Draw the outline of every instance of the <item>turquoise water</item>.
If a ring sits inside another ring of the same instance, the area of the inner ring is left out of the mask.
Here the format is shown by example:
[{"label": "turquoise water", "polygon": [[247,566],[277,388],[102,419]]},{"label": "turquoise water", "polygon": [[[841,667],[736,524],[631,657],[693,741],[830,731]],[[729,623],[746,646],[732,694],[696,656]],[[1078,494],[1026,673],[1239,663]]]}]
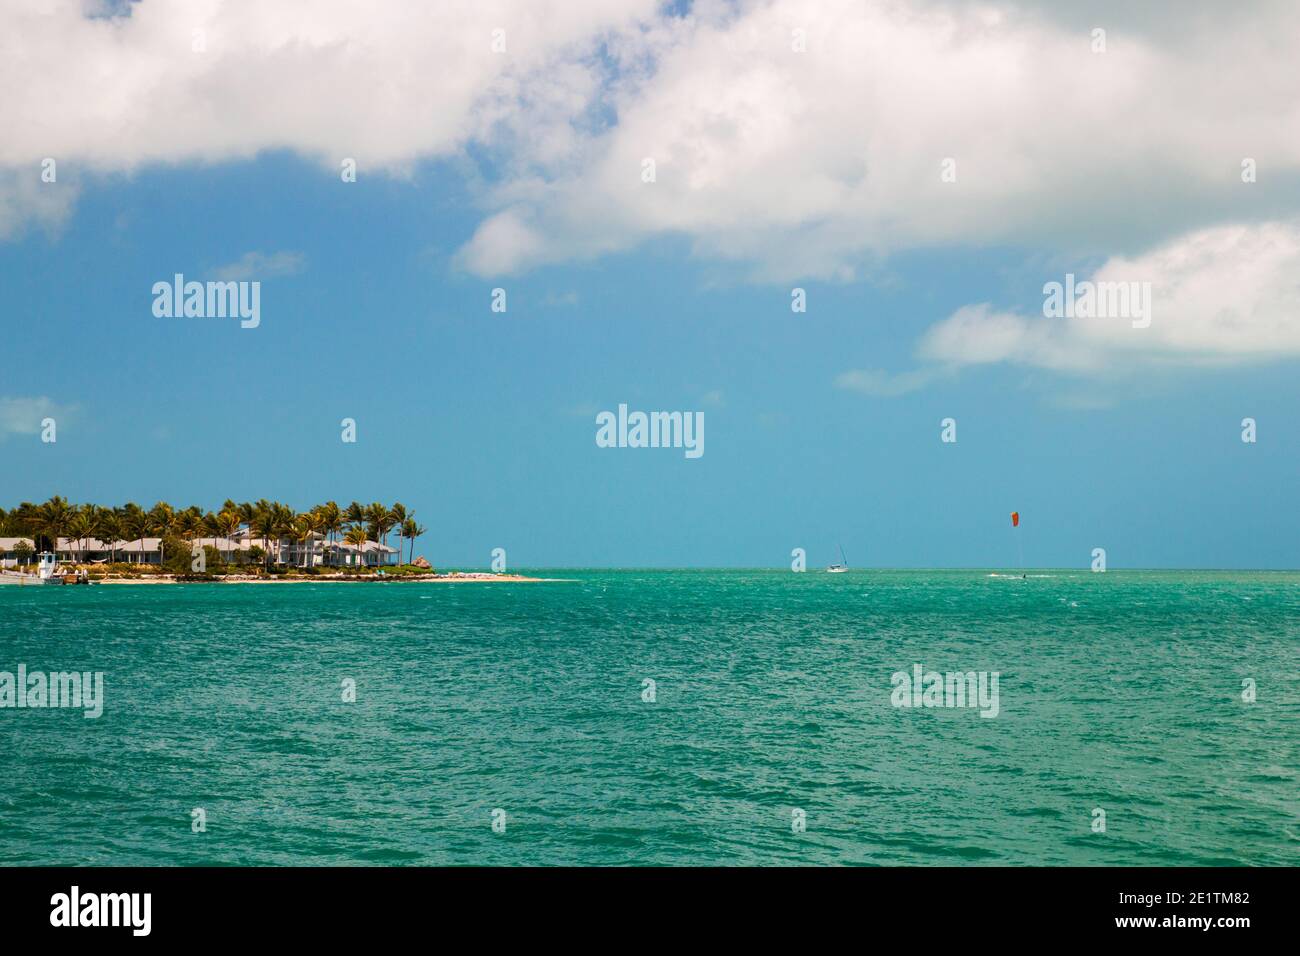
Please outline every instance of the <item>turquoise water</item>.
[{"label": "turquoise water", "polygon": [[[1300,573],[1048,572],[1023,580],[974,571],[855,571],[842,575],[769,571],[560,571],[565,583],[0,588],[0,669],[105,671],[105,714],[94,721],[73,710],[0,709],[0,862],[11,864],[1300,864]],[[928,669],[999,672],[999,715],[989,720],[973,708],[894,708],[890,676],[919,662]],[[191,833],[191,809],[206,810],[207,832]],[[1106,833],[1092,833],[1094,807],[1106,811]],[[356,680],[357,701],[342,701],[343,679]],[[1257,682],[1255,703],[1241,700],[1244,678]],[[644,679],[656,681],[656,701],[642,701]],[[496,808],[506,811],[504,834],[491,829]],[[805,811],[806,832],[793,832],[794,809]]]}]

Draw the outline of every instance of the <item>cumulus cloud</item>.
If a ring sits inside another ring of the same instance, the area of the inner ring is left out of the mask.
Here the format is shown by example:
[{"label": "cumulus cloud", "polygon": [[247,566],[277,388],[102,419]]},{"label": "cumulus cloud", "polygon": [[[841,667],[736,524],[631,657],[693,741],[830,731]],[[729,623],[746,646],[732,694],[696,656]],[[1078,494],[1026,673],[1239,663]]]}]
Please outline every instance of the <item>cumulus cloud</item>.
[{"label": "cumulus cloud", "polygon": [[[986,304],[963,307],[927,332],[918,349],[919,357],[951,366],[1007,362],[1079,373],[1149,362],[1204,365],[1238,364],[1300,357],[1300,221],[1214,227],[1189,233],[1137,257],[1113,257],[1086,279],[1095,283],[1150,283],[1150,325],[1138,328],[1131,317],[1044,317],[1040,301],[1037,312],[998,311]],[[1047,279],[1063,283],[1062,275]]]},{"label": "cumulus cloud", "polygon": [[[465,262],[481,272],[514,269],[568,255],[591,255],[661,233],[685,233],[708,255],[758,261],[768,270],[832,275],[872,252],[948,241],[1140,241],[1230,206],[1240,158],[1256,155],[1272,177],[1300,166],[1300,103],[1293,94],[1293,64],[1300,49],[1300,8],[1272,3],[1155,7],[1126,30],[1122,6],[1111,10],[1107,52],[1094,54],[1085,22],[1033,0],[997,3],[830,0],[700,0],[684,18],[654,0],[459,0],[431,5],[382,0],[361,11],[349,0],[193,0],[182,5],[142,0],[123,15],[88,16],[84,0],[31,0],[7,10],[1,42],[0,167],[27,168],[49,155],[92,170],[130,170],[147,163],[230,160],[281,147],[333,164],[352,156],[365,169],[400,170],[417,160],[456,153],[472,140],[502,145],[506,167],[493,201],[499,207],[466,250]],[[939,163],[956,159],[957,182],[940,182]],[[641,183],[641,161],[656,159],[657,183]],[[493,30],[503,30],[504,53],[493,52]]]},{"label": "cumulus cloud", "polygon": [[[845,277],[875,257],[902,249],[962,244],[1007,244],[1088,256],[1135,252],[1179,233],[1264,211],[1241,178],[1241,160],[1254,157],[1272,181],[1268,214],[1300,207],[1300,99],[1294,96],[1293,64],[1300,52],[1300,8],[1257,4],[1258,18],[1201,4],[1194,18],[1165,7],[1171,30],[1124,32],[1115,16],[1104,53],[1093,52],[1090,29],[1050,17],[1042,5],[784,0],[737,4],[700,4],[691,18],[646,34],[627,62],[650,66],[622,71],[610,91],[618,122],[586,143],[578,165],[551,178],[509,179],[493,196],[499,207],[469,244],[464,261],[479,272],[501,273],[573,257],[594,256],[660,235],[687,236],[698,254],[742,263],[760,278]],[[655,161],[655,182],[641,181],[645,159]],[[956,181],[944,182],[940,171],[951,158]]]},{"label": "cumulus cloud", "polygon": [[[623,250],[659,236],[685,237],[696,255],[737,265],[756,279],[850,278],[899,249],[995,244],[1077,256],[1139,256],[1160,243],[1220,224],[1300,214],[1300,98],[1295,97],[1294,64],[1300,57],[1300,6],[1278,2],[1147,4],[1108,3],[1106,53],[1093,52],[1090,18],[1044,0],[698,0],[686,11],[658,0],[452,0],[431,5],[379,0],[361,9],[351,0],[205,0],[86,4],[80,0],[29,0],[6,8],[0,60],[0,238],[28,219],[59,220],[72,201],[63,176],[135,170],[151,164],[238,161],[275,148],[294,151],[332,169],[352,157],[362,177],[378,170],[401,175],[423,160],[469,154],[481,159],[483,220],[456,259],[463,268],[490,277]],[[1035,335],[991,310],[980,323],[1022,341]],[[48,156],[61,163],[58,187],[39,184],[39,161]],[[1247,156],[1258,161],[1259,183],[1242,183],[1239,166]],[[642,181],[646,159],[654,160],[654,182]],[[859,388],[901,387],[862,379]],[[950,158],[956,181],[940,176]]]},{"label": "cumulus cloud", "polygon": [[[30,0],[4,4],[0,49],[0,167],[39,182],[39,160],[52,156],[66,170],[128,172],[148,164],[242,160],[271,149],[288,149],[337,169],[344,158],[355,158],[360,177],[378,171],[401,173],[418,160],[455,154],[471,141],[510,146],[521,167],[563,161],[575,146],[606,67],[598,54],[610,34],[632,30],[656,12],[656,0],[528,0],[450,0],[433,4],[380,0],[360,6],[350,0],[188,0],[184,3],[144,0],[128,6],[70,0]],[[12,230],[18,217],[48,212],[22,203],[24,194],[0,179],[0,230]]]},{"label": "cumulus cloud", "polygon": [[513,271],[521,262],[536,262],[545,252],[545,239],[514,211],[508,210],[491,217],[477,231],[473,241],[458,254],[458,264],[480,275],[494,275]]},{"label": "cumulus cloud", "polygon": [[[1003,364],[1046,369],[1081,377],[1130,373],[1157,366],[1227,366],[1300,359],[1300,220],[1207,228],[1182,236],[1137,257],[1112,257],[1091,274],[1078,276],[1074,284],[1148,284],[1150,300],[1146,315],[1045,315],[1050,283],[1065,286],[1065,275],[1045,276],[1043,297],[1029,309],[997,309],[987,302],[963,306],[922,335],[915,354],[925,363],[915,370],[892,374],[882,370],[850,370],[836,377],[836,386],[874,396],[893,397],[915,391],[966,366]],[[1080,407],[1074,398],[1065,398],[1066,406]]]}]

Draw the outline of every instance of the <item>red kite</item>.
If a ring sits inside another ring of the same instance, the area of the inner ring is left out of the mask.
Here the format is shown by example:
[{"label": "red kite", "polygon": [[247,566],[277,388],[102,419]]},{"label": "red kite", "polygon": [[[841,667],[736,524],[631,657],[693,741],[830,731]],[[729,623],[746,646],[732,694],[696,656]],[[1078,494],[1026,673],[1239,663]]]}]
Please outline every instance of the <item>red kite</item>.
[{"label": "red kite", "polygon": [[1011,519],[1013,527],[1018,527],[1020,517],[1018,512],[1011,512]]}]

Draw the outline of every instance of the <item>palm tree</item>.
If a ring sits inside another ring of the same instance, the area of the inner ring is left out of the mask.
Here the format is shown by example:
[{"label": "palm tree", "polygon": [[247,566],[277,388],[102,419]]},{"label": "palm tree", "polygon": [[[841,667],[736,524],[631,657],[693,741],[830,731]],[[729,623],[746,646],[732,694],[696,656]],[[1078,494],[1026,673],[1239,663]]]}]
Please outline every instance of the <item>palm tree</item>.
[{"label": "palm tree", "polygon": [[154,527],[162,535],[168,534],[175,528],[178,518],[175,509],[168,503],[164,501],[158,501],[150,510],[150,514],[153,519]]},{"label": "palm tree", "polygon": [[[99,515],[100,509],[96,505],[88,504],[83,506],[73,514],[68,526],[70,539],[77,541],[78,547],[76,551],[82,559],[79,563],[84,563],[84,543],[86,538],[95,536],[99,530]],[[70,546],[69,551],[73,550]]]},{"label": "palm tree", "polygon": [[35,546],[35,536],[39,531],[40,506],[30,502],[22,502],[19,507],[9,514],[11,526],[15,534],[31,536]]},{"label": "palm tree", "polygon": [[282,539],[292,534],[294,521],[297,515],[294,509],[280,502],[274,502],[273,507],[277,538]]},{"label": "palm tree", "polygon": [[[214,516],[213,524],[214,534],[225,537],[228,543],[232,543],[231,539],[239,530],[242,520],[240,512],[235,509],[223,509],[220,513]],[[229,562],[229,555],[233,548],[227,550],[226,562]]]},{"label": "palm tree", "polygon": [[318,507],[320,518],[320,528],[327,534],[331,547],[331,554],[335,535],[342,533],[344,522],[344,516],[338,504],[331,500]]},{"label": "palm tree", "polygon": [[[249,535],[260,535],[266,567],[282,558],[292,541],[305,545],[297,549],[303,566],[315,565],[315,541],[322,537],[327,544],[328,564],[339,563],[335,545],[341,538],[356,546],[364,562],[371,552],[381,564],[390,552],[413,561],[416,538],[427,531],[416,522],[416,513],[398,501],[390,508],[378,501],[365,506],[354,500],[344,509],[333,499],[299,514],[282,502],[260,499],[254,503],[226,500],[218,512],[206,512],[195,504],[180,510],[160,499],[147,511],[133,501],[118,507],[72,504],[58,494],[41,504],[25,502],[10,510],[0,508],[0,535],[31,538],[36,552],[57,550],[66,541],[66,553],[79,562],[87,557],[86,539],[98,538],[106,541],[113,563],[127,540],[137,540],[137,561],[146,562],[145,538],[154,534],[166,539],[179,535],[192,546],[210,535],[218,546],[223,536],[229,545],[222,558],[229,562],[235,537],[246,527]],[[395,551],[387,545],[387,535],[396,528],[400,541]],[[379,546],[368,553],[363,542],[372,540]]]},{"label": "palm tree", "polygon": [[359,525],[355,525],[346,532],[344,541],[358,549],[358,554],[363,564],[364,562],[364,545],[368,539],[368,535],[365,529]]},{"label": "palm tree", "polygon": [[[366,520],[370,525],[370,531],[375,541],[386,546],[386,536],[393,524],[391,513],[387,507],[380,502],[374,502],[365,509]],[[377,560],[381,560],[383,552],[378,552]]]},{"label": "palm tree", "polygon": [[123,508],[121,520],[122,526],[126,533],[139,540],[140,563],[143,563],[144,538],[154,526],[150,513],[146,512],[137,504],[129,501]]},{"label": "palm tree", "polygon": [[314,566],[315,551],[314,544],[316,538],[323,530],[323,518],[318,506],[298,516],[295,527],[304,526],[309,534],[306,539],[307,547],[303,562],[303,567]]},{"label": "palm tree", "polygon": [[269,538],[274,537],[278,538],[280,530],[282,526],[281,517],[277,511],[278,505],[274,506],[262,499],[256,504],[250,525],[250,530],[259,536],[263,542],[264,564],[269,568],[270,559],[269,544]]},{"label": "palm tree", "polygon": [[216,512],[208,511],[203,514],[201,519],[204,537],[210,537],[215,538],[220,536],[218,516]]},{"label": "palm tree", "polygon": [[414,517],[414,513],[412,510],[409,517],[404,521],[402,529],[405,537],[411,542],[409,563],[413,562],[414,552],[415,540],[427,532],[427,528],[420,526]]},{"label": "palm tree", "polygon": [[403,548],[404,532],[404,525],[406,521],[413,513],[408,514],[406,507],[398,501],[392,507],[389,512],[390,517],[399,534],[398,563],[400,563],[401,556]]},{"label": "palm tree", "polygon": [[115,561],[116,555],[116,547],[119,539],[123,534],[119,510],[110,508],[103,508],[99,516],[99,537],[109,544],[110,556],[110,561]]},{"label": "palm tree", "polygon": [[40,532],[53,539],[51,550],[57,552],[58,548],[58,540],[60,536],[66,536],[66,532],[74,514],[73,509],[65,499],[56,495],[39,507],[38,524]]},{"label": "palm tree", "polygon": [[206,522],[202,511],[196,506],[191,506],[179,515],[178,524],[182,534],[190,542],[192,551],[195,540],[201,538],[206,528]]},{"label": "palm tree", "polygon": [[208,511],[201,519],[204,535],[213,539],[215,549],[220,554],[223,564],[228,560],[228,552],[221,549],[218,541],[225,536],[225,528],[219,513]]},{"label": "palm tree", "polygon": [[166,556],[163,552],[163,545],[162,540],[170,535],[178,521],[174,508],[166,502],[160,501],[155,504],[148,514],[153,528],[160,537],[159,551],[161,560],[165,560]]},{"label": "palm tree", "polygon": [[299,546],[299,552],[298,559],[301,566],[306,567],[304,556],[310,543],[313,539],[314,531],[313,520],[308,512],[296,516],[290,526],[290,534],[292,538]]}]

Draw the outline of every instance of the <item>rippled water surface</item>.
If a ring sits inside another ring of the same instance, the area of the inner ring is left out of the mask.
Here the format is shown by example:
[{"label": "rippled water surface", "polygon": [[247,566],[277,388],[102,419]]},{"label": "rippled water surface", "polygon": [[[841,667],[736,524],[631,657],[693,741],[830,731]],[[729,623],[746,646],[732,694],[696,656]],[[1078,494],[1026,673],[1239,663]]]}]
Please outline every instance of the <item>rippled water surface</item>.
[{"label": "rippled water surface", "polygon": [[[1038,572],[1023,580],[975,571],[854,571],[841,575],[763,571],[563,571],[558,583],[0,588],[0,671],[104,671],[106,708],[97,721],[72,710],[0,710],[0,862],[31,864],[1300,864],[1300,573]],[[931,670],[999,671],[999,716],[985,720],[976,709],[894,708],[890,675],[919,663]],[[206,810],[207,833],[191,833],[191,810]],[[1091,832],[1094,807],[1106,811],[1106,833]],[[506,833],[492,832],[492,810],[506,810]],[[357,702],[342,701],[343,679],[356,680]],[[792,832],[793,809],[806,811],[807,832]],[[656,681],[656,702],[642,701],[644,679]],[[1242,701],[1244,679],[1256,681],[1256,702]]]}]

